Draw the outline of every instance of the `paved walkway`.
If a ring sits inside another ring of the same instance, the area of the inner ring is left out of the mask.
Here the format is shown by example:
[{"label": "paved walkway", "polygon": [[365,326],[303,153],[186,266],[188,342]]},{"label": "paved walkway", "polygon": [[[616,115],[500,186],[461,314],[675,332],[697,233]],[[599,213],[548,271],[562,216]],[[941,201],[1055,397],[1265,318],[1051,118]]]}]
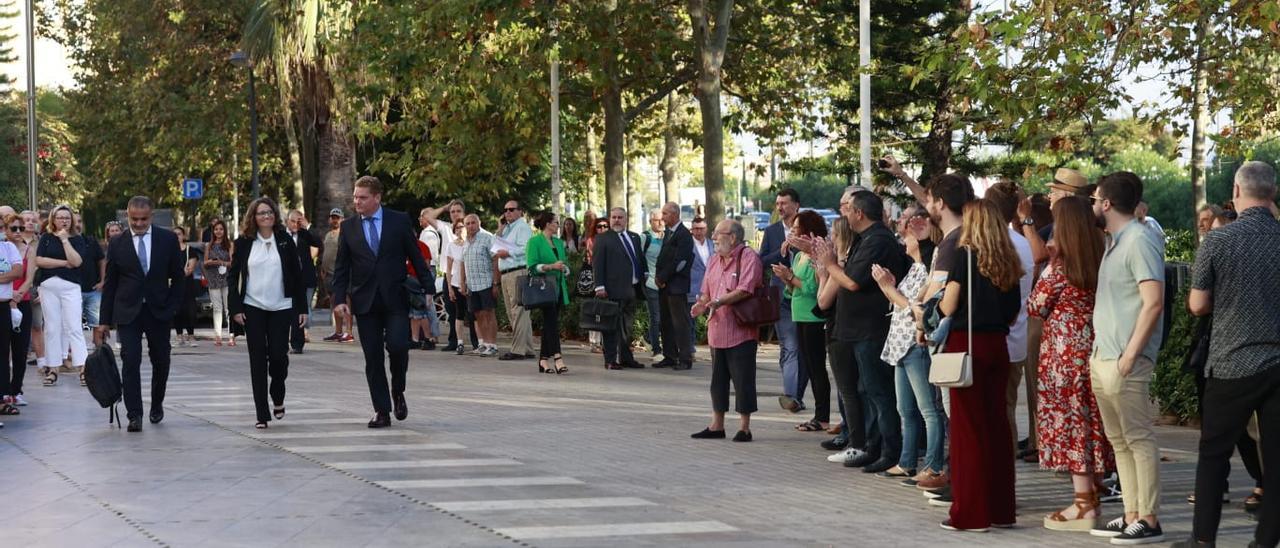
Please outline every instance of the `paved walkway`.
[{"label": "paved walkway", "polygon": [[[818,444],[825,435],[793,431],[802,418],[776,409],[776,350],[766,344],[760,355],[761,411],[754,420],[755,443],[689,440],[688,434],[705,426],[710,371],[704,359],[690,373],[651,369],[610,371],[570,342],[569,375],[537,375],[535,365],[414,350],[409,377],[410,419],[379,431],[364,427],[371,413],[358,346],[315,342],[303,356],[291,356],[287,417],[264,432],[255,430],[244,348],[215,348],[206,340],[197,348],[176,350],[164,422],[133,435],[107,425],[107,413],[66,376],[56,388],[29,387],[30,406],[0,429],[0,458],[5,474],[8,511],[0,513],[0,538],[8,545],[55,546],[630,546],[919,546],[924,545],[1085,546],[1106,544],[1086,535],[1048,532],[1040,527],[1040,517],[1070,500],[1069,480],[1018,464],[1019,528],[982,535],[949,533],[937,527],[946,510],[926,505],[919,491],[828,463]],[[1192,508],[1184,501],[1193,484],[1195,431],[1162,427],[1165,529],[1171,542],[1188,534]],[[1223,545],[1245,545],[1254,527],[1239,505],[1248,490],[1242,469],[1233,474],[1232,504],[1224,511]],[[1119,505],[1104,505],[1108,517],[1119,511]]]}]

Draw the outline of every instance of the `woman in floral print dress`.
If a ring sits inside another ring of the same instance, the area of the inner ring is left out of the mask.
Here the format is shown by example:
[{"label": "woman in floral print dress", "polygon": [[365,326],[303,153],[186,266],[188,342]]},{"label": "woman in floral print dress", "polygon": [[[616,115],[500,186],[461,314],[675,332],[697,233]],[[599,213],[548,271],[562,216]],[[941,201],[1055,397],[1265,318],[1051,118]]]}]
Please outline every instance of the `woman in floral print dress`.
[{"label": "woman in floral print dress", "polygon": [[1072,474],[1075,496],[1072,506],[1043,518],[1045,527],[1053,530],[1088,531],[1096,525],[1099,504],[1096,486],[1101,474],[1114,467],[1114,454],[1105,434],[1099,410],[1091,386],[1088,360],[1094,336],[1091,325],[1095,299],[1098,269],[1104,249],[1103,235],[1096,226],[1091,206],[1084,197],[1062,199],[1054,205],[1056,253],[1032,292],[1027,305],[1029,314],[1045,321],[1040,352],[1038,419],[1039,460],[1041,468]]}]

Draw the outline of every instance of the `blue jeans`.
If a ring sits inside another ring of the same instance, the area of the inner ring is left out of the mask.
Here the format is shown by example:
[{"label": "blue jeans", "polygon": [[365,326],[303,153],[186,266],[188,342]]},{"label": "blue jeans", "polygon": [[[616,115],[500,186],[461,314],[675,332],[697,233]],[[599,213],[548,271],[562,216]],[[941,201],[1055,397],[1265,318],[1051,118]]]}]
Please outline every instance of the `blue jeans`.
[{"label": "blue jeans", "polygon": [[649,320],[648,331],[646,339],[650,346],[652,353],[656,355],[662,352],[660,333],[660,324],[661,320],[659,295],[658,290],[645,286],[644,291]]},{"label": "blue jeans", "polygon": [[100,305],[102,297],[101,292],[96,290],[88,292],[82,292],[83,311],[84,321],[89,327],[95,327],[99,325],[99,317]]},{"label": "blue jeans", "polygon": [[799,343],[795,325],[792,320],[791,305],[790,301],[784,300],[781,305],[779,321],[774,324],[780,347],[780,353],[779,364],[782,371],[784,394],[802,403],[809,380],[808,372],[799,362]]},{"label": "blue jeans", "polygon": [[945,416],[942,411],[939,390],[929,383],[928,377],[931,360],[927,347],[914,346],[899,362],[895,372],[895,384],[897,399],[897,408],[902,421],[902,448],[899,466],[904,469],[915,469],[921,440],[920,424],[923,419],[927,450],[925,456],[924,469],[941,473],[946,463],[944,452],[945,428]]},{"label": "blue jeans", "polygon": [[[884,344],[884,339],[858,341],[854,343],[854,354],[858,370],[858,391],[862,396],[863,407],[866,414],[864,421],[868,425],[874,424],[880,437],[879,453],[882,458],[891,458],[901,454],[902,446],[901,420],[898,413],[894,388],[894,369],[880,359]],[[874,440],[868,427],[868,446],[872,445]]]}]

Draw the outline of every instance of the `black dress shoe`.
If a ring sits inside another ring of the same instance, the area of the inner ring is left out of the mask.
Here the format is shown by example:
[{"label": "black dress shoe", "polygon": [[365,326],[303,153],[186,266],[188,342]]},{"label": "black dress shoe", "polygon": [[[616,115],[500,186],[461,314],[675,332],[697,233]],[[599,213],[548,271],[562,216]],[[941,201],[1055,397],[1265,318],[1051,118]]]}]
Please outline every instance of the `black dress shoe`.
[{"label": "black dress shoe", "polygon": [[751,432],[747,431],[738,431],[733,438],[732,441],[737,442],[751,442],[753,438]]},{"label": "black dress shoe", "polygon": [[671,368],[675,366],[675,362],[667,360],[663,360],[659,362],[652,365],[653,368]]},{"label": "black dress shoe", "polygon": [[691,438],[698,439],[723,439],[727,436],[724,430],[718,430],[714,431],[707,428],[701,431],[693,434],[692,433]]},{"label": "black dress shoe", "polygon": [[289,354],[293,354],[298,355],[303,354],[303,349],[291,349]]},{"label": "black dress shoe", "polygon": [[692,364],[678,364],[671,367],[672,371],[680,371],[689,370],[692,368]]},{"label": "black dress shoe", "polygon": [[847,438],[843,436],[837,436],[837,437],[824,441],[820,444],[822,448],[831,451],[839,451],[845,449],[848,444]]},{"label": "black dress shoe", "polygon": [[150,411],[149,419],[152,424],[158,424],[163,420],[164,416],[164,412],[162,408],[157,408]]},{"label": "black dress shoe", "polygon": [[406,400],[403,393],[393,394],[394,415],[397,420],[402,421],[406,419],[408,413]]},{"label": "black dress shoe", "polygon": [[447,352],[451,352],[456,351],[458,345],[454,344],[450,344],[439,348],[440,351]]},{"label": "black dress shoe", "polygon": [[520,354],[516,354],[511,352],[507,352],[501,355],[500,355],[498,359],[504,361],[521,360],[526,359],[524,355]]},{"label": "black dress shoe", "polygon": [[865,467],[880,460],[879,455],[864,452],[856,458],[844,462],[844,467],[857,468]]},{"label": "black dress shoe", "polygon": [[128,419],[127,432],[142,432],[142,425],[141,421],[139,417],[133,417]]},{"label": "black dress shoe", "polygon": [[524,354],[524,358],[527,359],[532,359],[536,357],[535,354],[530,353],[528,354]]},{"label": "black dress shoe", "polygon": [[621,364],[624,368],[630,368],[641,369],[645,367],[644,365],[636,361],[633,360],[628,362]]},{"label": "black dress shoe", "polygon": [[862,471],[865,473],[876,473],[883,472],[888,470],[897,464],[895,460],[887,458],[881,458],[869,464],[864,466]]},{"label": "black dress shoe", "polygon": [[611,363],[606,363],[605,365],[607,370],[621,370],[624,368],[622,365]]},{"label": "black dress shoe", "polygon": [[369,421],[368,426],[370,428],[378,428],[389,427],[391,424],[390,416],[386,413],[376,413],[374,418]]},{"label": "black dress shoe", "polygon": [[423,350],[431,351],[436,349],[436,343],[428,340],[429,341],[423,341],[422,346]]}]

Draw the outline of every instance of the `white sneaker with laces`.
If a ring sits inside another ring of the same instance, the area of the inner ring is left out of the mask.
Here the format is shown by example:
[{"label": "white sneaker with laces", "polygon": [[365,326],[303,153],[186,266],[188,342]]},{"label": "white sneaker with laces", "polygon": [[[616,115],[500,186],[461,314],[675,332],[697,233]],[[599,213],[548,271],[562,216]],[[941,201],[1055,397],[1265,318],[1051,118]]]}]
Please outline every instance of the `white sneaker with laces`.
[{"label": "white sneaker with laces", "polygon": [[17,394],[19,395],[14,396],[15,405],[20,406],[27,406],[28,404],[22,394]]},{"label": "white sneaker with laces", "polygon": [[848,448],[844,450],[833,454],[827,457],[828,462],[837,463],[843,463],[849,460],[858,458],[863,454],[863,450],[856,448]]}]

